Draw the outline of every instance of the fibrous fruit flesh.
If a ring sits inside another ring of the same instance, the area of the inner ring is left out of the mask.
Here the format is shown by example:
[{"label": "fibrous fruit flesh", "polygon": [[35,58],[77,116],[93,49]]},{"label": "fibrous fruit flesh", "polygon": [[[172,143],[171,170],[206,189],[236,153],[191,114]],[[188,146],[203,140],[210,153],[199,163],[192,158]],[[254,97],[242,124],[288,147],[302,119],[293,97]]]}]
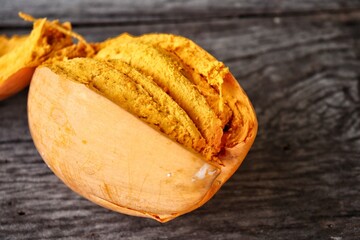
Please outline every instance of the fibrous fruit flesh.
[{"label": "fibrous fruit flesh", "polygon": [[0,35],[0,101],[18,92],[24,88],[29,84],[35,68],[44,62],[51,60],[76,57],[85,57],[91,55],[91,49],[80,41],[79,44],[73,44],[71,33],[71,24],[67,22],[62,24],[56,20],[51,22],[45,18],[39,19],[34,19],[28,15],[20,13],[20,17],[33,22],[33,29],[29,35],[8,37]]}]

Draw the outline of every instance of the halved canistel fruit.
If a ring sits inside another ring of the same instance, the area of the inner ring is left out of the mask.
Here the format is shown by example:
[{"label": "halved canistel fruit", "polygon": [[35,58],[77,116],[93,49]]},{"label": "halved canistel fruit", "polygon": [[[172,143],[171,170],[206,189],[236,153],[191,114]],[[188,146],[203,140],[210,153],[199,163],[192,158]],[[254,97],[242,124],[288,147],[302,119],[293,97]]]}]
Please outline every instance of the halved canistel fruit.
[{"label": "halved canistel fruit", "polygon": [[161,222],[165,222],[199,207],[210,199],[238,168],[249,150],[255,138],[257,130],[257,120],[252,106],[248,98],[226,66],[190,40],[179,36],[164,34],[151,34],[137,37],[124,34],[96,45],[97,52],[93,58],[77,58],[46,62],[36,69],[30,87],[28,102],[28,114],[30,130],[35,144],[41,155],[53,172],[73,190],[92,201],[107,208],[126,214],[152,218]]},{"label": "halved canistel fruit", "polygon": [[[71,24],[68,22],[61,24],[57,20],[49,22],[46,18],[40,19],[35,19],[30,16],[23,13],[18,13],[24,20],[33,22],[33,29],[29,35],[8,37],[0,35],[0,101],[20,91],[28,85],[32,77],[35,68],[46,60],[77,57],[85,57],[90,55],[91,51],[90,45],[84,43],[82,37],[71,31]],[[73,44],[72,37],[79,38],[79,44]]]}]

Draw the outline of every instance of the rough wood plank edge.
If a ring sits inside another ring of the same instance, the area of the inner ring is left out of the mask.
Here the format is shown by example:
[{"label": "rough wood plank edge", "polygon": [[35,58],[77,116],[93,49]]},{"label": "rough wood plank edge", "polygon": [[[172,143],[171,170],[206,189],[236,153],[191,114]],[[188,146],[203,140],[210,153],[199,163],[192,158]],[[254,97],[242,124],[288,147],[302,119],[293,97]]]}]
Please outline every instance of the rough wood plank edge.
[{"label": "rough wood plank edge", "polygon": [[142,23],[152,24],[161,22],[200,21],[215,19],[238,18],[271,17],[282,17],[300,15],[314,15],[326,13],[331,14],[351,14],[352,12],[360,10],[360,2],[355,0],[349,0],[345,2],[340,0],[324,1],[320,3],[316,0],[302,1],[291,0],[287,1],[275,1],[277,0],[263,1],[259,0],[243,1],[232,0],[223,2],[207,0],[192,0],[180,3],[175,1],[158,0],[154,1],[115,1],[109,0],[103,1],[97,0],[87,1],[83,0],[73,1],[62,1],[61,6],[42,0],[17,1],[7,0],[2,3],[0,11],[0,27],[5,28],[23,27],[28,25],[18,18],[17,13],[20,11],[24,11],[37,17],[46,17],[70,21],[76,26],[107,25],[111,24],[122,25],[130,25]]}]

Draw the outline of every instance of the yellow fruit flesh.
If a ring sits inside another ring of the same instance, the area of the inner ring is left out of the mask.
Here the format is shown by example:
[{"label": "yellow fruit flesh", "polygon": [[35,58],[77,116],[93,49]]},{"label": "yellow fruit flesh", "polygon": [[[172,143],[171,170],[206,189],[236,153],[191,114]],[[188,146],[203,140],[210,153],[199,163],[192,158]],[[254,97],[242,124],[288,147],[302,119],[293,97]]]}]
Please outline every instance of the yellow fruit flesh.
[{"label": "yellow fruit flesh", "polygon": [[162,50],[162,53],[175,60],[182,74],[195,85],[197,89],[205,98],[208,104],[221,122],[221,126],[224,131],[221,142],[221,146],[232,147],[244,140],[240,137],[243,134],[241,113],[237,107],[240,103],[235,103],[232,98],[223,94],[223,83],[226,76],[230,74],[229,70],[223,63],[218,61],[210,54],[192,41],[184,37],[168,34],[146,34],[136,37],[125,33],[101,43],[97,47],[99,52],[97,57],[106,55],[107,58],[118,57],[120,56],[113,51],[123,44],[130,42],[138,42],[147,44]]},{"label": "yellow fruit flesh", "polygon": [[206,140],[207,146],[202,152],[208,158],[218,153],[221,148],[221,142],[223,127],[221,122],[207,102],[205,98],[198,90],[195,84],[194,84],[182,74],[180,65],[172,58],[161,50],[150,45],[135,41],[126,41],[122,42],[118,42],[99,51],[95,57],[99,59],[119,59],[127,63],[146,75],[151,76],[155,83],[168,93],[190,117]]},{"label": "yellow fruit flesh", "polygon": [[[11,46],[2,51],[4,54],[0,58],[0,84],[6,80],[20,69],[27,67],[35,67],[39,65],[48,58],[48,56],[51,52],[59,50],[72,44],[71,37],[64,34],[51,27],[47,22],[46,19],[41,19],[34,22],[34,28],[29,36],[25,36],[20,38],[16,37],[12,40],[8,41]],[[70,28],[69,24],[64,24],[63,28]],[[60,24],[56,21],[51,24],[59,25]]]},{"label": "yellow fruit flesh", "polygon": [[15,48],[19,45],[23,43],[28,37],[28,35],[20,36],[16,36],[16,35],[9,38],[4,35],[0,35],[0,57],[11,51],[11,50]]},{"label": "yellow fruit flesh", "polygon": [[76,58],[71,60],[55,62],[47,66],[54,72],[67,78],[84,84],[93,90],[98,92],[128,111],[160,131],[187,147],[194,149],[199,152],[205,147],[205,142],[195,125],[182,108],[174,101],[158,86],[148,77],[142,74],[127,64],[118,60],[112,60],[108,61],[85,58]]}]

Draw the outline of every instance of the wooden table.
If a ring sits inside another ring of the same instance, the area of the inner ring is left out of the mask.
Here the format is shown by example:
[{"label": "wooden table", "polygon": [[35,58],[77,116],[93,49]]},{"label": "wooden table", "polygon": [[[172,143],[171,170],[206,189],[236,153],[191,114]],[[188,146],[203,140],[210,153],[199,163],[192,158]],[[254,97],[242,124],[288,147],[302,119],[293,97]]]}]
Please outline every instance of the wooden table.
[{"label": "wooden table", "polygon": [[127,216],[104,209],[84,199],[71,191],[47,168],[34,147],[27,125],[26,106],[27,90],[5,101],[0,102],[0,239],[165,239],[169,238],[186,239],[328,239],[333,240],[360,239],[360,0],[316,0],[298,1],[258,0],[240,1],[190,0],[182,2],[161,0],[147,1],[87,1],[83,0],[59,1],[32,0],[24,1],[4,0],[0,4],[0,33],[10,35],[30,32],[30,25],[17,18],[17,12],[21,10],[37,17],[46,17],[72,21],[75,30],[91,41],[100,41],[123,32],[138,34],[149,32],[166,32],[184,35],[194,40],[230,67],[254,104],[259,119],[259,132],[253,148],[240,168],[211,201],[199,209],[166,224],[161,224],[152,220]]}]

